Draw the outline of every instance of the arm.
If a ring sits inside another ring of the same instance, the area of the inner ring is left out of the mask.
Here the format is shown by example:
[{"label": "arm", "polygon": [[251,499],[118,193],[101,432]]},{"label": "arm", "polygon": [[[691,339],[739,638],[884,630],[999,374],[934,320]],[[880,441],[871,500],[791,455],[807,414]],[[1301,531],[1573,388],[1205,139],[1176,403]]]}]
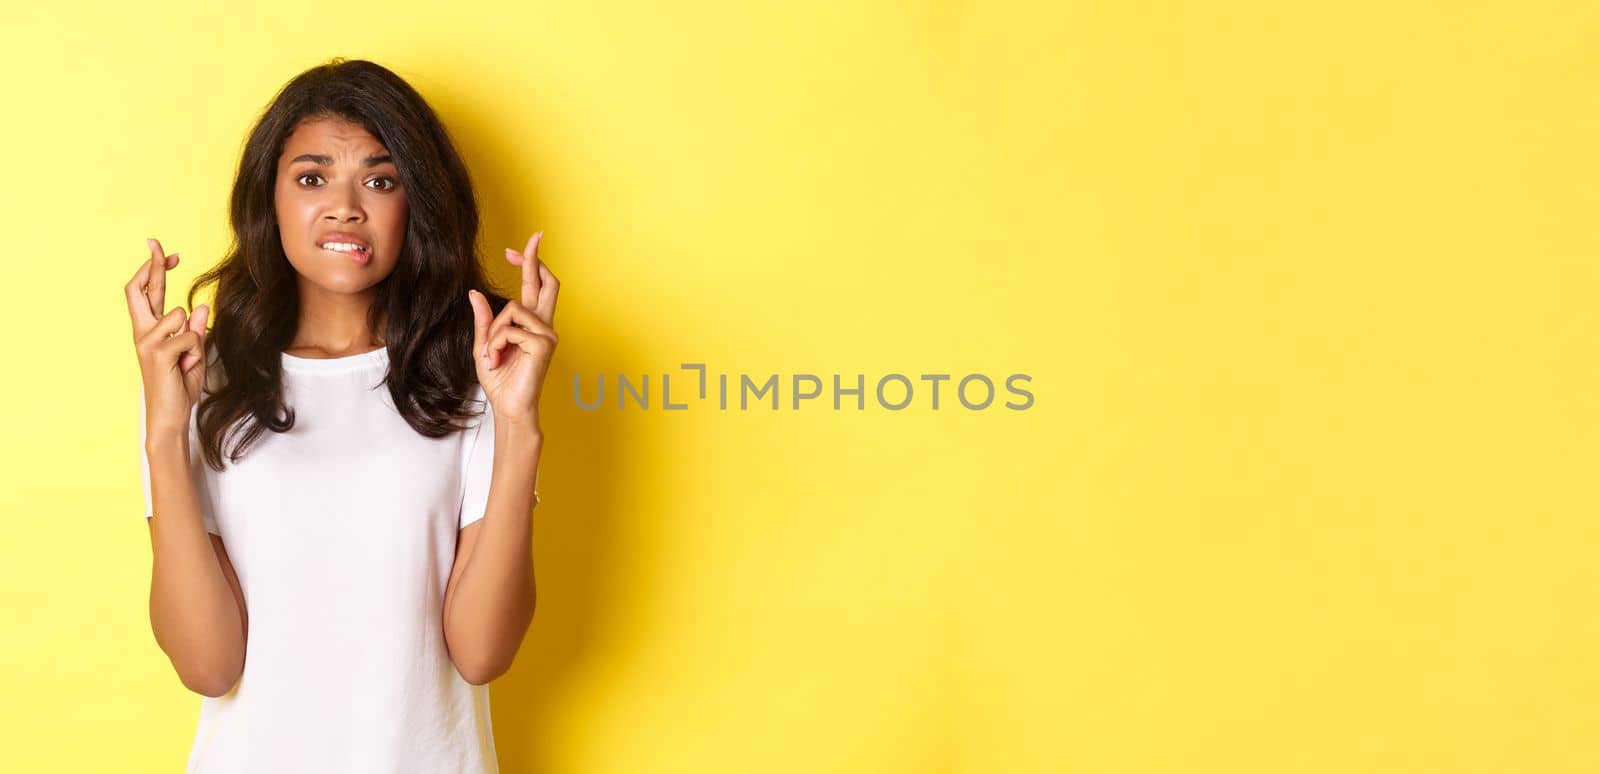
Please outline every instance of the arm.
[{"label": "arm", "polygon": [[543,231],[534,233],[521,254],[507,247],[507,261],[522,268],[521,303],[507,299],[498,315],[494,315],[487,297],[477,289],[467,291],[474,322],[473,352],[478,382],[493,409],[484,419],[493,423],[493,456],[483,518],[462,529],[444,605],[444,631],[451,657],[462,677],[473,684],[484,684],[507,671],[533,618],[536,594],[533,574],[531,538],[537,467],[543,441],[536,406],[557,338],[552,325],[559,282],[536,256]]},{"label": "arm", "polygon": [[242,675],[247,627],[243,595],[220,538],[209,534],[203,526],[190,464],[188,435],[162,433],[146,437],[145,452],[148,457],[153,515],[149,520],[153,554],[149,609],[153,633],[187,688],[209,697],[227,693]]},{"label": "arm", "polygon": [[485,684],[508,670],[533,617],[536,600],[531,541],[535,475],[542,446],[542,433],[530,423],[495,421],[493,469],[484,517],[462,529],[445,596],[443,616],[444,632],[450,656],[463,678],[474,684]]},{"label": "arm", "polygon": [[209,537],[201,507],[190,446],[196,407],[206,380],[205,325],[210,308],[201,304],[191,317],[181,305],[163,314],[167,270],[177,265],[178,254],[166,255],[158,240],[148,239],[150,255],[124,287],[142,383],[139,405],[141,463],[153,557],[149,607],[151,626],[160,647],[167,654],[185,686],[204,695],[219,696],[227,692],[242,673],[246,624],[243,595],[220,538]]}]

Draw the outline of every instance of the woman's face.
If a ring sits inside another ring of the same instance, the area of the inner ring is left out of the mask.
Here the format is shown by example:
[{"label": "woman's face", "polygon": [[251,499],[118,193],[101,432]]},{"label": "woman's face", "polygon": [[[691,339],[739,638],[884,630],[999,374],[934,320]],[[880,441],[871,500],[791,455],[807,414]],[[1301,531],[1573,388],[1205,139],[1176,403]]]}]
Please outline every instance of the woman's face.
[{"label": "woman's face", "polygon": [[[385,146],[358,124],[335,118],[303,120],[287,139],[277,165],[275,205],[279,233],[286,256],[299,275],[302,291],[317,288],[339,294],[364,294],[388,276],[397,264],[406,230],[407,200],[399,180],[398,169]],[[349,243],[363,248],[349,253]]]}]

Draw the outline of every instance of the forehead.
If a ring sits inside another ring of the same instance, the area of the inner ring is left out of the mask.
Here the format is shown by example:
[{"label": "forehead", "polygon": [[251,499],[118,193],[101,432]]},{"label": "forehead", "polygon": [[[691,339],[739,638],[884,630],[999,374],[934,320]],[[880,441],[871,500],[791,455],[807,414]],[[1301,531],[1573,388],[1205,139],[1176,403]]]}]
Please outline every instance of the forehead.
[{"label": "forehead", "polygon": [[282,158],[290,158],[302,152],[314,152],[332,155],[357,155],[384,150],[383,144],[359,124],[340,118],[316,118],[302,120],[285,140]]}]

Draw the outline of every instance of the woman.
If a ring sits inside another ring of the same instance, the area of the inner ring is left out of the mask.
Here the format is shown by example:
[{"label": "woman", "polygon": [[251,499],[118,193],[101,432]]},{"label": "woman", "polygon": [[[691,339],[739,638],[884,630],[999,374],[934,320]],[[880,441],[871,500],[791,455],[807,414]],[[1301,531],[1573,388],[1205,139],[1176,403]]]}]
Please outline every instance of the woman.
[{"label": "woman", "polygon": [[[445,130],[423,98],[397,75],[369,61],[335,59],[298,76],[281,90],[248,137],[231,196],[231,253],[190,287],[189,306],[165,311],[165,272],[178,264],[158,243],[125,288],[142,375],[141,464],[154,557],[150,602],[151,628],[185,685],[205,696],[188,768],[192,772],[496,772],[486,683],[508,669],[535,610],[530,522],[542,439],[537,406],[557,337],[552,325],[559,282],[537,257],[541,231],[506,259],[521,268],[520,299],[509,300],[490,289],[474,253],[480,219],[469,177]],[[192,303],[199,288],[215,282],[215,316]]]}]

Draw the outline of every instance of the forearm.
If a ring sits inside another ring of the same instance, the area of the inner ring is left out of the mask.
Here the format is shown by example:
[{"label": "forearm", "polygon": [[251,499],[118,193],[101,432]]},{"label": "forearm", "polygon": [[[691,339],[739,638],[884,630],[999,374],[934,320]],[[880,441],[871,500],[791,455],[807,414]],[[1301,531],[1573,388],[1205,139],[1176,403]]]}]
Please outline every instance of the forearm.
[{"label": "forearm", "polygon": [[220,695],[230,689],[242,669],[246,641],[241,610],[220,566],[218,557],[200,516],[198,498],[189,465],[187,437],[155,437],[146,441],[153,513],[150,526],[153,555],[149,608],[152,628],[159,645],[168,656],[186,687],[206,695]]},{"label": "forearm", "polygon": [[499,421],[495,422],[494,459],[483,524],[466,562],[447,610],[445,626],[452,658],[465,678],[474,683],[485,683],[508,670],[531,622],[537,600],[532,561],[532,514],[535,477],[542,446],[542,435],[535,426]]}]

